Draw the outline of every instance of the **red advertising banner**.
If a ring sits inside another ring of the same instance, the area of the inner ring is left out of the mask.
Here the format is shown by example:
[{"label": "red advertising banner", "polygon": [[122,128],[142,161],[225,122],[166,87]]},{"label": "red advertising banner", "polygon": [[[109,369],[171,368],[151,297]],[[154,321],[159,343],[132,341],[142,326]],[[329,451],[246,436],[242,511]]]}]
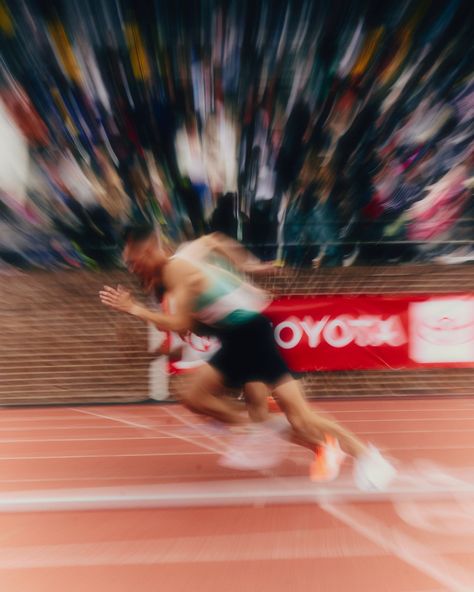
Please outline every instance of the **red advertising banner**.
[{"label": "red advertising banner", "polygon": [[474,296],[470,294],[429,296],[425,295],[336,296],[287,297],[275,300],[265,312],[274,326],[276,341],[291,370],[298,372],[325,370],[375,369],[445,366],[474,367]]},{"label": "red advertising banner", "polygon": [[[450,295],[310,296],[291,296],[275,300],[264,313],[273,323],[276,341],[285,360],[293,372],[308,372],[322,370],[392,369],[430,367],[474,367],[474,296],[469,294]],[[167,334],[170,354],[168,372],[173,374],[191,371],[205,363],[219,347],[217,339],[188,335]]]}]

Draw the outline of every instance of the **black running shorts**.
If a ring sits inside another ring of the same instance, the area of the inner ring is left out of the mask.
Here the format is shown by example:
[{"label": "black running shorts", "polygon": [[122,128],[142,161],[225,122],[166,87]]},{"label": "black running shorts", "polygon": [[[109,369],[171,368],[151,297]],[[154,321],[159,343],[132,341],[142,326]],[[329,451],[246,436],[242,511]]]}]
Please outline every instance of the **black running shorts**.
[{"label": "black running shorts", "polygon": [[214,334],[218,337],[222,345],[221,349],[209,360],[209,364],[223,375],[228,386],[239,387],[248,382],[262,382],[272,386],[277,384],[290,375],[289,371],[278,350],[275,342],[272,325],[264,316],[259,315],[245,323],[215,330]]}]

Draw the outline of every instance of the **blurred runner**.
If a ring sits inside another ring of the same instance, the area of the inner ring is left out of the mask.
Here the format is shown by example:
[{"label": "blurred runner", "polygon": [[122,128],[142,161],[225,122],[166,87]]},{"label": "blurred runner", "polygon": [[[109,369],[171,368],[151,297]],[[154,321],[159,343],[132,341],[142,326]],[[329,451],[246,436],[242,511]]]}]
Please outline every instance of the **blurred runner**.
[{"label": "blurred runner", "polygon": [[[124,259],[130,271],[138,275],[143,281],[156,284],[173,298],[175,309],[173,314],[160,313],[149,309],[134,299],[129,292],[120,288],[104,287],[99,296],[104,304],[156,325],[158,329],[182,333],[193,329],[196,324],[219,339],[222,347],[196,373],[182,401],[192,410],[235,426],[247,426],[249,417],[220,395],[225,385],[242,386],[252,383],[263,383],[273,395],[290,423],[293,440],[314,449],[320,447],[324,452],[324,469],[327,477],[337,476],[345,453],[354,457],[354,477],[358,487],[365,490],[385,488],[394,476],[396,469],[371,445],[366,445],[353,434],[333,420],[314,412],[307,403],[299,383],[291,375],[276,346],[271,324],[262,314],[270,301],[267,294],[240,276],[238,272],[256,272],[268,270],[268,266],[255,258],[238,243],[220,235],[209,235],[185,245],[172,256],[168,255],[160,244],[160,237],[152,227],[137,227],[126,230]],[[241,446],[255,445],[255,454],[263,453],[271,457],[272,450],[264,448],[263,443],[268,442],[268,430],[254,430],[246,428],[246,435]],[[214,257],[225,258],[238,271],[234,272],[218,264]],[[240,458],[234,448],[234,459],[229,458],[229,465]]]}]

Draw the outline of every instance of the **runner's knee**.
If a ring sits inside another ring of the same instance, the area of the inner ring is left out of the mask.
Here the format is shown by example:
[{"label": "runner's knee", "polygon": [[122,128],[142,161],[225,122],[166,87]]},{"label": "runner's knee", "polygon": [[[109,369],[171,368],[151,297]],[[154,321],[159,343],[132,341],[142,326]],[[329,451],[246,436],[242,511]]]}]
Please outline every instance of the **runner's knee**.
[{"label": "runner's knee", "polygon": [[186,406],[192,410],[202,410],[204,406],[202,400],[202,398],[196,390],[189,390],[186,392],[181,394],[182,401]]}]

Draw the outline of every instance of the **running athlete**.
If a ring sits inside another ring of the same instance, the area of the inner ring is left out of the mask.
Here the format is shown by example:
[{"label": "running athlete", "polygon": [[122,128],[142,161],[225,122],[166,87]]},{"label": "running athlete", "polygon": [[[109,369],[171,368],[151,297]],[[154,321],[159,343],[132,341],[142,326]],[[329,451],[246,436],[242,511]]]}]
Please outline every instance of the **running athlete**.
[{"label": "running athlete", "polygon": [[270,390],[290,423],[295,441],[313,449],[328,446],[327,436],[337,442],[327,460],[333,462],[336,475],[343,459],[338,453],[339,445],[344,452],[354,458],[354,476],[357,487],[366,490],[385,488],[394,477],[395,469],[372,444],[366,445],[352,433],[333,420],[314,412],[306,401],[300,385],[292,376],[277,349],[271,324],[262,314],[270,301],[267,294],[239,276],[212,262],[211,255],[224,256],[239,270],[244,272],[264,270],[265,265],[246,251],[239,243],[218,235],[209,235],[186,245],[170,257],[161,246],[159,236],[154,229],[139,227],[128,229],[125,239],[124,259],[130,271],[138,275],[143,281],[157,285],[172,298],[175,305],[175,314],[166,314],[149,309],[134,299],[128,291],[106,286],[100,293],[101,301],[108,306],[154,324],[160,330],[182,333],[193,329],[197,324],[218,337],[222,345],[220,350],[196,372],[184,398],[184,403],[195,412],[209,416],[228,424],[239,425],[247,423],[249,419],[219,394],[226,385],[232,386],[262,383]]}]

